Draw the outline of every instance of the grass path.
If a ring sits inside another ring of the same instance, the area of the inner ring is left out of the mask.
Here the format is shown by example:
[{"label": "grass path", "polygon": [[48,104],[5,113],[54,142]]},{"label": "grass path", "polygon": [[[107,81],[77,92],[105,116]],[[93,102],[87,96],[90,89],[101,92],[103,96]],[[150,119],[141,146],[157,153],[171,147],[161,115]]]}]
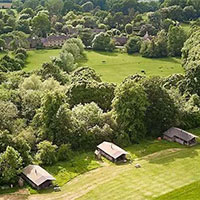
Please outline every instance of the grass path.
[{"label": "grass path", "polygon": [[[165,150],[143,157],[137,161],[135,161],[131,164],[117,166],[113,165],[106,166],[79,176],[63,186],[62,191],[57,193],[34,195],[29,197],[29,200],[41,200],[39,199],[52,200],[93,200],[95,199],[104,200],[110,199],[115,200],[122,200],[120,199],[129,200],[150,200],[182,187],[188,184],[192,184],[193,182],[200,181],[200,169],[199,165],[200,161],[200,146],[190,148],[178,148]],[[142,169],[137,169],[133,166],[138,162],[142,165]]]}]

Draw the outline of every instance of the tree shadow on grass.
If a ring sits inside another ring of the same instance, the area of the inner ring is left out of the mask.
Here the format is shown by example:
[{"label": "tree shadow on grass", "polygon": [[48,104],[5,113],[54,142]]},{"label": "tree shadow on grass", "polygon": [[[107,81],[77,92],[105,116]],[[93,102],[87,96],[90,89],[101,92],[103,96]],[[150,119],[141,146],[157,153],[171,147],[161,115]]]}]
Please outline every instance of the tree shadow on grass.
[{"label": "tree shadow on grass", "polygon": [[102,51],[93,51],[96,53],[106,56],[113,56],[111,57],[116,56],[118,56],[117,52],[108,52],[104,51],[106,52]]},{"label": "tree shadow on grass", "polygon": [[84,65],[84,64],[88,62],[88,58],[86,53],[84,53],[80,60],[78,62],[78,67],[80,67]]},{"label": "tree shadow on grass", "polygon": [[169,162],[173,162],[178,159],[193,158],[199,155],[198,151],[196,150],[200,149],[200,145],[195,146],[197,147],[188,147],[181,149],[177,148],[159,152],[146,157],[146,158],[143,159],[149,161],[149,163],[156,164],[160,164],[165,165],[171,163]]},{"label": "tree shadow on grass", "polygon": [[161,61],[162,63],[162,61],[171,63],[180,64],[181,66],[181,61],[176,60],[179,58],[173,57],[168,57],[166,58],[150,58],[154,60]]}]

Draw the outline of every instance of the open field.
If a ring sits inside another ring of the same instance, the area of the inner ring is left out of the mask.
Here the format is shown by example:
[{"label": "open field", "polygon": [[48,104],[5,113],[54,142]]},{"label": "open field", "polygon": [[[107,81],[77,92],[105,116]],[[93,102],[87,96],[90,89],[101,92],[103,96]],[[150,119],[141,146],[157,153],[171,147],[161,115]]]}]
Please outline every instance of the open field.
[{"label": "open field", "polygon": [[184,73],[184,71],[182,67],[181,68],[181,63],[180,59],[176,58],[164,58],[156,59],[144,58],[139,55],[129,55],[125,53],[124,54],[120,53],[110,53],[100,52],[88,51],[86,54],[86,58],[87,58],[85,62],[82,62],[82,66],[83,65],[89,66],[95,69],[97,73],[101,75],[103,80],[105,81],[119,83],[126,77],[133,74],[137,73],[142,74],[140,71],[145,70],[147,76],[157,75],[162,76],[167,76],[176,73]]},{"label": "open field", "polygon": [[[124,54],[120,53],[108,53],[102,52],[86,51],[86,59],[82,60],[79,66],[89,66],[95,69],[97,73],[101,75],[103,80],[109,82],[119,83],[126,77],[133,74],[137,73],[141,74],[141,70],[145,70],[147,76],[153,75],[166,76],[170,75],[174,73],[185,73],[181,66],[181,62],[179,58],[168,58],[154,59],[144,58],[139,55],[129,55],[125,53]],[[28,57],[26,66],[27,67],[23,69],[28,72],[34,70],[41,68],[42,63],[49,61],[51,57],[58,56],[60,51],[59,48],[55,50],[37,50],[28,52]]]}]

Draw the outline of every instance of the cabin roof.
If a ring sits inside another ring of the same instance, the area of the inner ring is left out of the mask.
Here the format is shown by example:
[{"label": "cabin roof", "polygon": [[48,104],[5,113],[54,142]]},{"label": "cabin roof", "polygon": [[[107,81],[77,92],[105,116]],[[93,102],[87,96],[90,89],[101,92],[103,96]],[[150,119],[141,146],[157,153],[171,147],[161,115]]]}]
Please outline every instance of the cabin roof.
[{"label": "cabin roof", "polygon": [[39,166],[37,165],[29,165],[23,169],[22,174],[24,175],[35,184],[38,186],[42,184],[43,183],[48,180],[53,181],[56,179],[52,176],[45,170]]},{"label": "cabin roof", "polygon": [[186,131],[179,128],[173,127],[171,128],[165,132],[164,131],[164,135],[165,135],[171,138],[175,136],[183,140],[188,142],[189,141],[193,139],[199,137],[197,136],[192,134]]},{"label": "cabin roof", "polygon": [[128,154],[126,151],[114,144],[110,142],[106,142],[106,141],[102,143],[97,146],[97,148],[103,151],[107,154],[114,158],[115,159],[124,154]]}]

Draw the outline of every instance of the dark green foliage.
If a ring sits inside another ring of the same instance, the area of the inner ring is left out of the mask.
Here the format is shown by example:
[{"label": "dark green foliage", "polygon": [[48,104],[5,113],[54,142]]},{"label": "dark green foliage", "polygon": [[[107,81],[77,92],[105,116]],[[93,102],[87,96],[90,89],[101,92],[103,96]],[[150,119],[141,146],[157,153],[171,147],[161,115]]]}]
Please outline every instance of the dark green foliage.
[{"label": "dark green foliage", "polygon": [[187,38],[186,39],[186,35],[184,31],[181,27],[175,26],[170,26],[168,34],[168,49],[169,55],[174,56],[181,56],[181,49],[183,48],[184,42],[185,42]]},{"label": "dark green foliage", "polygon": [[158,136],[165,131],[171,127],[176,125],[177,114],[178,112],[174,103],[173,99],[172,99],[164,88],[162,88],[161,83],[162,80],[158,77],[155,77],[144,80],[142,84],[144,87],[145,92],[147,95],[148,100],[149,104],[146,111],[145,122],[147,128],[147,132],[149,136],[157,137]]},{"label": "dark green foliage", "polygon": [[15,52],[15,54],[19,54],[20,53],[24,55],[26,58],[28,56],[27,53],[26,49],[22,48],[18,48]]},{"label": "dark green foliage", "polygon": [[143,57],[155,58],[162,57],[166,57],[168,53],[167,50],[167,36],[165,31],[163,30],[159,32],[156,37],[151,38],[153,39],[148,39],[143,41],[141,46],[140,53],[141,53]]},{"label": "dark green foliage", "polygon": [[92,48],[95,50],[109,51],[113,51],[115,48],[114,43],[111,37],[106,33],[101,33],[97,35],[96,35],[93,40],[92,43]]},{"label": "dark green foliage", "polygon": [[63,144],[59,147],[57,155],[59,161],[63,161],[70,160],[70,159],[72,155],[71,145],[69,144]]},{"label": "dark green foliage", "polygon": [[195,30],[193,30],[193,31],[189,38],[186,41],[183,46],[182,51],[183,65],[185,69],[188,69],[197,65],[200,57],[199,51],[200,41],[200,30],[199,28]]},{"label": "dark green foliage", "polygon": [[14,123],[15,119],[16,120],[18,112],[17,107],[12,103],[8,101],[7,102],[0,100],[0,130],[7,130],[12,131]]},{"label": "dark green foliage", "polygon": [[11,134],[10,135],[8,131],[0,131],[0,153],[4,152],[6,150],[7,146],[10,146],[8,145],[12,146],[13,144],[12,138],[13,138]]},{"label": "dark green foliage", "polygon": [[114,95],[115,85],[110,83],[104,83],[93,81],[81,80],[83,81],[76,82],[70,85],[66,93],[66,94],[69,98],[69,103],[71,107],[80,103],[84,104],[85,103],[95,102],[99,107],[105,111],[107,111],[111,109],[111,103],[114,97]]},{"label": "dark green foliage", "polygon": [[135,37],[131,37],[128,41],[126,45],[127,52],[130,54],[139,52],[140,51],[141,43],[141,38],[137,36],[133,36]]},{"label": "dark green foliage", "polygon": [[186,69],[186,73],[185,77],[181,83],[179,88],[182,93],[182,94],[186,92],[189,92],[191,94],[196,94],[200,96],[200,66],[198,62],[198,65],[190,68],[187,71]]},{"label": "dark green foliage", "polygon": [[71,82],[74,83],[81,81],[93,81],[102,82],[100,76],[96,74],[95,70],[91,68],[87,67],[81,67],[79,68],[78,68],[72,73],[70,79],[71,77]]},{"label": "dark green foliage", "polygon": [[[56,140],[57,128],[57,122],[56,120],[57,116],[56,116],[59,109],[62,104],[65,103],[66,99],[66,98],[63,93],[62,93],[58,91],[57,92],[49,93],[46,94],[42,101],[41,114],[41,118],[43,126],[43,138],[47,139],[54,142]],[[62,139],[61,137],[60,139]]]},{"label": "dark green foliage", "polygon": [[115,94],[115,97],[112,105],[114,114],[120,130],[128,134],[130,139],[132,143],[137,142],[138,142],[143,138],[146,136],[145,119],[145,115],[148,104],[148,102],[146,94],[143,87],[140,85],[131,80],[128,80],[117,87]]},{"label": "dark green foliage", "polygon": [[64,84],[68,82],[68,78],[67,74],[63,73],[63,72],[58,66],[51,62],[49,63],[45,63],[42,65],[42,69],[40,70],[39,74],[41,74],[42,78],[45,80],[51,77],[52,77],[56,80],[60,82],[62,84]]},{"label": "dark green foliage", "polygon": [[27,58],[26,57],[23,53],[17,53],[15,56],[15,58],[23,61]]},{"label": "dark green foliage", "polygon": [[6,55],[0,60],[0,71],[4,72],[13,71],[21,70],[22,68],[22,64],[19,60],[11,58],[10,56]]}]

